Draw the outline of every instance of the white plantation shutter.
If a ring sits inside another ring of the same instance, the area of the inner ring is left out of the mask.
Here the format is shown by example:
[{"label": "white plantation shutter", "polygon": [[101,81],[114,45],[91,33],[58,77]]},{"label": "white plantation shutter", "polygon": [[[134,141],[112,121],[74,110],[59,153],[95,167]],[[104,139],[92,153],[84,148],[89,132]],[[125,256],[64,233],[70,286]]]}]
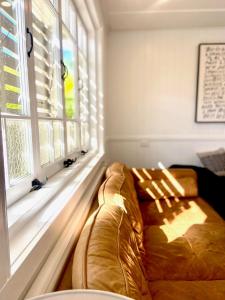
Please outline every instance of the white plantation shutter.
[{"label": "white plantation shutter", "polygon": [[88,53],[87,34],[83,25],[79,18],[77,23],[78,29],[78,64],[79,88],[80,110],[81,143],[81,149],[85,151],[89,150],[90,139],[89,130],[90,132],[89,123],[90,104],[89,101],[89,88],[88,65]]},{"label": "white plantation shutter", "polygon": [[35,79],[36,97],[38,118],[40,151],[40,162],[41,166],[50,165],[64,156],[63,114],[63,110],[61,94],[60,60],[59,37],[58,20],[57,13],[49,2],[41,0],[32,0],[32,24],[34,47],[34,69]]}]

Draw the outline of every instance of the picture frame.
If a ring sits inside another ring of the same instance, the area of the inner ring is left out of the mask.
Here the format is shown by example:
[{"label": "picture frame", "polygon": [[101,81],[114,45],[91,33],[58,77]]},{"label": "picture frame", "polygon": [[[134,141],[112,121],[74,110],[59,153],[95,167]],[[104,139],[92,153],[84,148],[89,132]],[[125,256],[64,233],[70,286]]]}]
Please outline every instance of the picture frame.
[{"label": "picture frame", "polygon": [[195,122],[200,123],[225,123],[225,43],[205,43],[203,44],[199,44],[198,51],[198,65],[197,80],[196,103],[195,118]]}]

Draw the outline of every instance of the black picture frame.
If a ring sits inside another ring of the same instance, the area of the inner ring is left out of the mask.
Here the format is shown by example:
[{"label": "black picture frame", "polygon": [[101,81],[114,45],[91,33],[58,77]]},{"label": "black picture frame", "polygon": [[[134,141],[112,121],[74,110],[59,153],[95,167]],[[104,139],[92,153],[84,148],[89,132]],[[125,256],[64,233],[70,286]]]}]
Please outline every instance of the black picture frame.
[{"label": "black picture frame", "polygon": [[198,64],[197,79],[196,98],[195,121],[197,123],[225,123],[225,43],[201,43],[198,47]]}]

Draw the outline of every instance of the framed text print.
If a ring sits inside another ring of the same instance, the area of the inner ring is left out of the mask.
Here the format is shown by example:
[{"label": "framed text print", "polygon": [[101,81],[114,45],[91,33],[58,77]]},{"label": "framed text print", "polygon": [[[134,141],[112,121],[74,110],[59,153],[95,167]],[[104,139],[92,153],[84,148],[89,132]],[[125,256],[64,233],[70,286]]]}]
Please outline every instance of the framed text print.
[{"label": "framed text print", "polygon": [[225,122],[225,44],[215,43],[217,44],[199,44],[199,50],[198,73],[196,107],[196,116],[195,118],[196,122],[215,122],[213,123]]}]

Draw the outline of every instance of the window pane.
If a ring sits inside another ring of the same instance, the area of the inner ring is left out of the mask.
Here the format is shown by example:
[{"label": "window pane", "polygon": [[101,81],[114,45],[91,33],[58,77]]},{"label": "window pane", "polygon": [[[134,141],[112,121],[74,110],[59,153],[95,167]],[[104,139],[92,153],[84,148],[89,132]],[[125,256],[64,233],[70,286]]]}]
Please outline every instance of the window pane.
[{"label": "window pane", "polygon": [[55,8],[58,9],[58,0],[50,0],[50,1]]},{"label": "window pane", "polygon": [[78,20],[78,56],[79,66],[78,70],[79,80],[79,87],[80,107],[80,118],[81,122],[87,122],[89,117],[89,109],[88,88],[88,72],[87,51],[87,35],[82,24],[80,20]]},{"label": "window pane", "polygon": [[73,3],[70,0],[70,13],[69,11],[70,15],[70,31],[73,37],[76,39],[76,11],[75,11]]},{"label": "window pane", "polygon": [[67,145],[68,153],[70,153],[76,150],[79,146],[79,142],[78,127],[77,123],[73,122],[67,122]]},{"label": "window pane", "polygon": [[80,105],[80,118],[82,122],[84,122],[88,121],[89,115],[89,108],[88,89],[88,79],[87,62],[81,52],[79,52],[79,81]]},{"label": "window pane", "polygon": [[54,149],[54,159],[56,160],[62,158],[64,154],[64,144],[63,127],[63,123],[60,121],[53,121],[53,131]]},{"label": "window pane", "polygon": [[78,47],[87,58],[87,34],[84,27],[79,19],[78,18],[78,23],[77,21],[78,27]]},{"label": "window pane", "polygon": [[0,99],[1,109],[3,113],[19,115],[28,114],[29,106],[28,95],[25,96],[26,88],[26,80],[22,79],[27,75],[25,60],[26,62],[25,40],[24,34],[25,30],[22,18],[18,18],[18,13],[23,16],[22,11],[22,1],[9,1],[12,2],[10,7],[0,7]]},{"label": "window pane", "polygon": [[65,0],[61,1],[61,8],[62,14],[61,12],[62,16],[62,19],[65,25],[67,25],[68,29],[69,27],[69,9],[68,11],[69,0]]},{"label": "window pane", "polygon": [[60,80],[59,47],[58,28],[56,15],[50,7],[48,1],[32,1],[33,24],[34,46],[35,70],[36,96],[39,116],[52,117],[61,116],[62,112],[62,109],[60,93]]},{"label": "window pane", "polygon": [[76,12],[72,1],[70,0],[64,0],[61,2],[62,10],[62,19],[67,28],[74,38],[76,39]]},{"label": "window pane", "polygon": [[40,161],[42,166],[50,163],[53,155],[52,151],[51,142],[52,138],[51,137],[51,121],[39,121],[39,134],[40,152]]},{"label": "window pane", "polygon": [[90,137],[89,132],[89,124],[87,123],[81,123],[81,149],[84,150],[88,150],[89,148],[89,141]]},{"label": "window pane", "polygon": [[75,55],[76,55],[74,43],[72,41],[69,35],[64,28],[63,33],[63,61],[65,65],[67,71],[65,74],[64,86],[64,90],[65,108],[66,116],[69,120],[75,117],[76,110],[75,107],[76,103],[75,94]]},{"label": "window pane", "polygon": [[31,174],[33,168],[32,164],[31,137],[30,126],[30,122],[26,120],[21,120],[5,119],[6,135],[6,145],[8,165],[8,171],[9,185],[13,185],[23,178]]}]

